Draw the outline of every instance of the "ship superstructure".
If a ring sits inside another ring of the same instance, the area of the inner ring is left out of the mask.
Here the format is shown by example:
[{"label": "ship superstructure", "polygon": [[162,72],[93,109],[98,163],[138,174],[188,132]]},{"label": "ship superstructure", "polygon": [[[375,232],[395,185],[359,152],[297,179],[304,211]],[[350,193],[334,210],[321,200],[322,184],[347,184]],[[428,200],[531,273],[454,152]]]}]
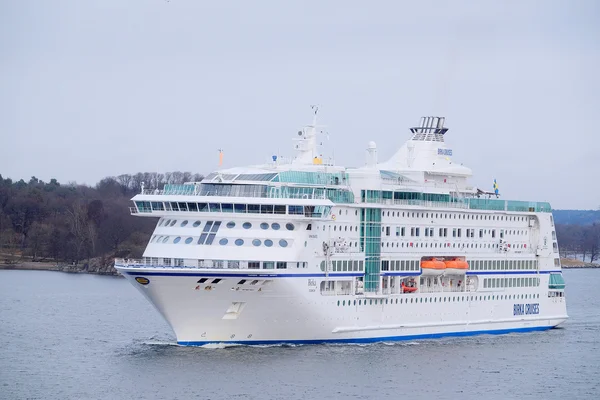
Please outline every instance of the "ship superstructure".
[{"label": "ship superstructure", "polygon": [[500,200],[498,191],[488,192],[469,186],[470,169],[453,161],[452,151],[445,143],[444,117],[423,117],[419,126],[411,129],[411,137],[388,161],[378,162],[376,143],[368,143],[366,164],[356,169],[333,165],[320,155],[317,144],[316,110],[314,122],[298,132],[293,144],[297,155],[289,161],[273,155],[271,162],[253,167],[220,169],[199,182],[166,186],[161,190],[144,189],[133,199],[132,215],[159,219],[142,260],[116,260],[115,266],[153,304],[174,330],[179,344],[237,343],[252,344],[281,343],[363,342],[491,333],[542,330],[557,326],[567,319],[563,280],[551,208],[546,202]]}]

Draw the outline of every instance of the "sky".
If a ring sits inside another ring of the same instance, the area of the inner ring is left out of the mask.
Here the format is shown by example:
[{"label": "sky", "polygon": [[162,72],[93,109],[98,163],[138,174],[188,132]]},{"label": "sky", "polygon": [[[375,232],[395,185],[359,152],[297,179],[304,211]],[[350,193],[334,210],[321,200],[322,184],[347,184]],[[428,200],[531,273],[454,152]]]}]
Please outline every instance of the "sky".
[{"label": "sky", "polygon": [[600,134],[596,131],[600,114],[600,1],[584,1],[311,1],[89,0],[0,0],[0,175],[14,179],[31,178],[93,184],[107,176],[140,172],[188,171],[207,174],[218,167],[218,148],[224,151],[224,168],[267,162],[272,154],[293,155],[291,137],[312,118],[310,105],[318,103],[320,120],[329,134],[323,154],[334,154],[337,165],[364,166],[367,142],[376,141],[380,162],[390,157],[410,136],[408,128],[418,125],[421,115],[446,116],[446,141],[453,151],[453,160],[473,169],[472,184],[490,191],[496,178],[503,198],[550,202],[556,209],[595,209],[600,207]]}]

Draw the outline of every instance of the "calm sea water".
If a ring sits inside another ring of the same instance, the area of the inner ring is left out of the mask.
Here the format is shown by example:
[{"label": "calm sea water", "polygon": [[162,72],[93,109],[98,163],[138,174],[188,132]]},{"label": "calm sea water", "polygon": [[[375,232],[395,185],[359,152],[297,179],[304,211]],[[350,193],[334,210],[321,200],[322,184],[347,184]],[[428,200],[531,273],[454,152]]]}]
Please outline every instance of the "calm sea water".
[{"label": "calm sea water", "polygon": [[487,399],[519,399],[600,398],[600,291],[597,284],[600,279],[600,270],[571,270],[565,272],[569,318],[563,328],[544,332],[417,341],[391,344],[240,347],[221,349],[190,348],[173,345],[175,339],[166,323],[130,284],[121,278],[34,271],[0,271],[0,399],[288,399],[429,399],[434,398]]}]

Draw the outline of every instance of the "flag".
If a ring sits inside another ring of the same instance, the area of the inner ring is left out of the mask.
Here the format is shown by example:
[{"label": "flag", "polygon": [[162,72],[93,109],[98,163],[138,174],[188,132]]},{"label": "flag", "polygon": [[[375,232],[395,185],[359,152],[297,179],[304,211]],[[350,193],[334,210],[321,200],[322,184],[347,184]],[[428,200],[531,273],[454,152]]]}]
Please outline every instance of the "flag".
[{"label": "flag", "polygon": [[219,149],[219,167],[222,166],[223,160],[223,150],[221,149]]},{"label": "flag", "polygon": [[499,190],[498,185],[496,181],[496,179],[494,179],[494,183],[493,185],[495,194],[497,195],[499,194]]}]

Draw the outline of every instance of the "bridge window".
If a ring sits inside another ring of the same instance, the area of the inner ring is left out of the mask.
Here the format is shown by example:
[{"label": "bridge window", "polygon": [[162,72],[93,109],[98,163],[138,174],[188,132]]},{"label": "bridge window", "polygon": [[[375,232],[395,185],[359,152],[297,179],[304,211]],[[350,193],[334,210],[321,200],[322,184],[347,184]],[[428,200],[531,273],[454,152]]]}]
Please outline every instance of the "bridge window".
[{"label": "bridge window", "polygon": [[260,208],[260,212],[263,214],[273,214],[274,208],[274,206],[272,205],[261,205]]},{"label": "bridge window", "polygon": [[266,261],[264,262],[263,263],[263,269],[274,269],[275,267],[275,263],[271,261]]},{"label": "bridge window", "polygon": [[289,215],[303,215],[304,213],[303,206],[296,206],[292,205],[288,206]]},{"label": "bridge window", "polygon": [[275,205],[274,208],[274,214],[286,214],[286,206],[284,205]]}]

